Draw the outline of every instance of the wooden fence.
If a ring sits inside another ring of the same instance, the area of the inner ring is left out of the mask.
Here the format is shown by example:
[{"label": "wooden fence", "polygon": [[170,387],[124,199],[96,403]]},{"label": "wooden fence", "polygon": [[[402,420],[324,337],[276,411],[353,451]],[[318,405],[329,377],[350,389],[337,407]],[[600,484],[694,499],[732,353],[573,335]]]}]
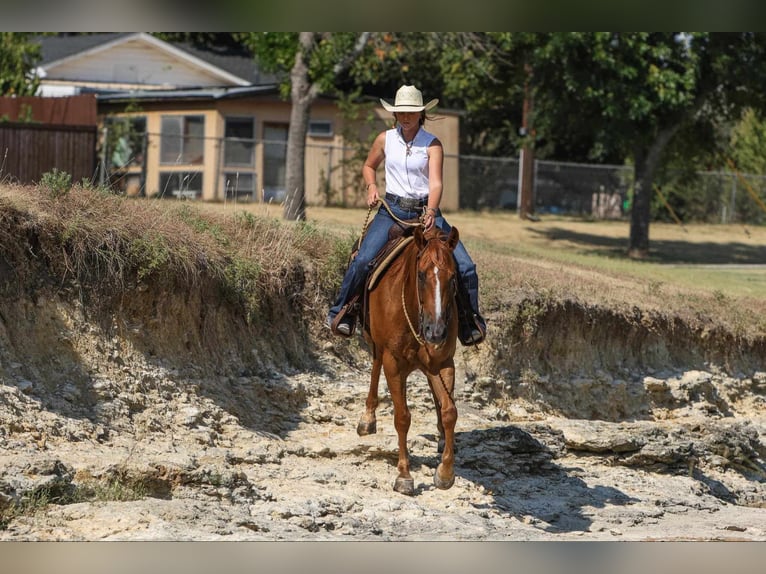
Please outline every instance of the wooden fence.
[{"label": "wooden fence", "polygon": [[71,175],[73,183],[81,182],[83,179],[96,180],[96,168],[97,126],[56,125],[31,123],[0,122],[0,181],[9,181],[24,184],[34,184],[39,182],[43,174],[51,171],[55,168]]},{"label": "wooden fence", "polygon": [[95,95],[90,94],[62,97],[43,97],[31,96],[9,97],[0,97],[0,120],[14,122],[37,123],[60,125],[97,125],[97,101]]}]

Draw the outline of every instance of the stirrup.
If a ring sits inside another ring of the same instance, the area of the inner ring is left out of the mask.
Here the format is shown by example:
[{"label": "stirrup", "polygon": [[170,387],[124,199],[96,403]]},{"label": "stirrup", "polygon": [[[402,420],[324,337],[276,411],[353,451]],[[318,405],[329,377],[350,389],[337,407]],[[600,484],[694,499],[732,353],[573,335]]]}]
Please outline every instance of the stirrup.
[{"label": "stirrup", "polygon": [[[354,305],[355,301],[351,301],[353,302],[343,307],[329,326],[333,334],[343,337],[348,338],[354,334],[357,321],[357,313]],[[338,328],[342,325],[347,326],[348,330],[348,333]]]},{"label": "stirrup", "polygon": [[470,346],[478,344],[484,341],[486,337],[486,328],[483,327],[475,315],[472,319],[472,323],[468,329],[463,328],[459,329],[459,333],[458,338],[463,346]]}]

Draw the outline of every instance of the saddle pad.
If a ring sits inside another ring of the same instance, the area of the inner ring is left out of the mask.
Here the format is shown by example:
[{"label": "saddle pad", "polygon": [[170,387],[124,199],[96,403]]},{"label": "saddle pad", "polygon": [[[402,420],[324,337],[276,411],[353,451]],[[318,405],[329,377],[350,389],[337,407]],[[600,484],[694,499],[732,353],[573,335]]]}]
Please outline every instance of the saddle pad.
[{"label": "saddle pad", "polygon": [[376,265],[367,282],[367,287],[368,291],[373,289],[377,282],[389,265],[410,242],[414,240],[414,236],[410,235],[405,237],[402,237],[400,241],[396,243],[386,256]]}]

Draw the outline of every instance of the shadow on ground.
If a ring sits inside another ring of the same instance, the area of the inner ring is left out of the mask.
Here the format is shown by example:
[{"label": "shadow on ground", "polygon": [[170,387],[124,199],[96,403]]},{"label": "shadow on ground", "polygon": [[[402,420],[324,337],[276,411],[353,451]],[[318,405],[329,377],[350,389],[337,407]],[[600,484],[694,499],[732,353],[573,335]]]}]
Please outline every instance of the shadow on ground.
[{"label": "shadow on ground", "polygon": [[[717,243],[713,242],[690,242],[674,240],[664,240],[650,239],[650,256],[648,261],[681,264],[721,264],[766,265],[766,247],[742,242]],[[545,229],[533,229],[529,230],[547,240],[569,242],[578,246],[585,252],[590,254],[616,258],[627,258],[628,238],[617,238],[579,232],[558,227]]]},{"label": "shadow on ground", "polygon": [[[566,469],[553,462],[557,452],[563,449],[563,439],[555,432],[544,426],[533,429],[543,440],[520,428],[510,425],[456,433],[456,475],[481,486],[493,496],[493,502],[484,508],[477,507],[477,511],[491,510],[512,516],[547,532],[571,532],[588,531],[593,523],[586,509],[628,505],[637,501],[615,488],[602,486],[590,487],[581,479],[574,475],[575,469]],[[435,455],[431,457],[410,457],[414,469],[421,465],[436,467],[439,457]],[[420,489],[434,487],[430,484]]]}]

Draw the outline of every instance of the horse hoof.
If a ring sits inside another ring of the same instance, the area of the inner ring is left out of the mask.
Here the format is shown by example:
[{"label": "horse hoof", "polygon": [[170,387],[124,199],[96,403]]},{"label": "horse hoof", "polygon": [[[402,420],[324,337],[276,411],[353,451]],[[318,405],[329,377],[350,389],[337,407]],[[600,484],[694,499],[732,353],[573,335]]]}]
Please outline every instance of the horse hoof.
[{"label": "horse hoof", "polygon": [[454,472],[446,479],[442,478],[441,474],[442,466],[440,463],[434,475],[434,484],[437,488],[442,489],[448,489],[452,487],[454,483]]},{"label": "horse hoof", "polygon": [[357,434],[360,436],[364,436],[376,433],[376,422],[374,421],[370,423],[368,422],[360,421],[357,426]]},{"label": "horse hoof", "polygon": [[405,495],[411,496],[414,495],[415,490],[414,487],[414,479],[410,478],[406,478],[398,477],[395,482],[394,489],[395,491]]}]

